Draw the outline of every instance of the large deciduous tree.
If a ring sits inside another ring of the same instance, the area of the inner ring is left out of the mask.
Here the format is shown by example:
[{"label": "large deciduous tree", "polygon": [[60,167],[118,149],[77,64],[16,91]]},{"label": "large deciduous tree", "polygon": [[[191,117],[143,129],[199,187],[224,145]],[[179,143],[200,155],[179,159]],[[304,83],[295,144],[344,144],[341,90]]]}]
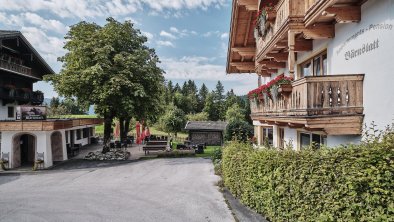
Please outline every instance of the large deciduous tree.
[{"label": "large deciduous tree", "polygon": [[52,82],[56,91],[61,95],[68,97],[76,97],[78,101],[86,105],[95,104],[95,111],[104,118],[104,143],[108,145],[110,138],[112,120],[116,117],[121,120],[122,129],[129,126],[128,121],[134,116],[141,118],[153,118],[159,110],[161,97],[164,87],[163,71],[157,65],[159,60],[154,50],[145,45],[147,39],[139,30],[134,28],[132,23],[128,21],[121,23],[109,17],[105,26],[100,26],[94,23],[82,22],[72,26],[65,37],[66,43],[64,47],[68,52],[58,60],[64,63],[59,74],[46,77],[46,79]]}]

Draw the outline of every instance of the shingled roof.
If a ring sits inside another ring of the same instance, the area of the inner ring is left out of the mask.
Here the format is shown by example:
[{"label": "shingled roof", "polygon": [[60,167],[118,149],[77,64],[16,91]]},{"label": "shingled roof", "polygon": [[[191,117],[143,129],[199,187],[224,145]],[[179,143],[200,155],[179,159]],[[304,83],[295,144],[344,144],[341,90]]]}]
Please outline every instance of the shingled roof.
[{"label": "shingled roof", "polygon": [[227,125],[227,122],[219,121],[188,121],[185,127],[185,130],[197,130],[214,131],[224,131]]}]

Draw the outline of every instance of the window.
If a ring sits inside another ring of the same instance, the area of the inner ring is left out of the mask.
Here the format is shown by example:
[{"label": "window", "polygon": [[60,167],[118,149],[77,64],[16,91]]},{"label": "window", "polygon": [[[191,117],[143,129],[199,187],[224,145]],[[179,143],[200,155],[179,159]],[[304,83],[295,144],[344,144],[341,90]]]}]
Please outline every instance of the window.
[{"label": "window", "polygon": [[273,128],[269,127],[271,128],[268,128],[266,127],[262,129],[262,133],[261,137],[262,139],[262,143],[260,144],[264,145],[268,145],[272,146],[273,144]]},{"label": "window", "polygon": [[12,118],[15,117],[14,114],[14,108],[15,107],[12,106],[8,107],[8,118]]},{"label": "window", "polygon": [[69,131],[65,131],[66,143],[69,143]]},{"label": "window", "polygon": [[77,129],[76,132],[77,136],[76,134],[77,140],[79,140],[81,139],[81,129]]},{"label": "window", "polygon": [[300,65],[300,76],[301,78],[307,76],[318,76],[327,75],[327,53],[325,50],[324,52],[319,54],[320,55],[315,56],[310,59],[309,59]]},{"label": "window", "polygon": [[312,144],[313,144],[317,147],[315,148],[320,148],[321,145],[325,145],[326,143],[326,136],[324,135],[317,134],[305,132],[303,132],[299,134],[300,142],[300,146],[301,150],[302,148],[310,146]]},{"label": "window", "polygon": [[284,149],[284,128],[278,128],[278,148]]},{"label": "window", "polygon": [[83,131],[83,138],[87,138],[89,134],[89,128],[84,128]]}]

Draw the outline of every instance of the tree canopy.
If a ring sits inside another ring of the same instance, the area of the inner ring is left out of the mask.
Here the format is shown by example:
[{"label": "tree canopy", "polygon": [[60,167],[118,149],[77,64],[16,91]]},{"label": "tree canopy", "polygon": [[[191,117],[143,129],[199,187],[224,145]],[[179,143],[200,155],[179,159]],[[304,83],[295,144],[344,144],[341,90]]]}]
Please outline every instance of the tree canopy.
[{"label": "tree canopy", "polygon": [[64,47],[68,52],[58,60],[64,63],[59,75],[47,75],[46,80],[52,81],[54,88],[61,96],[70,97],[76,97],[81,104],[87,105],[95,105],[95,111],[105,119],[104,134],[104,141],[108,142],[111,130],[112,119],[116,117],[120,119],[131,119],[134,115],[138,118],[155,118],[161,110],[161,102],[164,86],[163,70],[158,67],[159,59],[154,50],[145,45],[147,38],[141,34],[140,30],[134,28],[132,23],[128,21],[121,23],[112,18],[108,18],[107,23],[103,26],[83,21],[71,26],[65,37],[66,43]]}]

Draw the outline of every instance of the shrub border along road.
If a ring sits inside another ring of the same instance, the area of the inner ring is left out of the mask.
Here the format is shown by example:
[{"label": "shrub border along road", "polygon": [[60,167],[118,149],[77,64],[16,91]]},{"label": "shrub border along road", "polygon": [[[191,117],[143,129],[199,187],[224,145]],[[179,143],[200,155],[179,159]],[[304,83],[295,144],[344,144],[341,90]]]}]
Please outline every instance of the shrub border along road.
[{"label": "shrub border along road", "polygon": [[383,141],[354,146],[331,149],[292,151],[279,151],[272,149],[256,150],[249,145],[237,142],[233,142],[223,149],[222,172],[225,186],[246,205],[264,215],[271,221],[394,221],[394,134],[390,133]]}]

